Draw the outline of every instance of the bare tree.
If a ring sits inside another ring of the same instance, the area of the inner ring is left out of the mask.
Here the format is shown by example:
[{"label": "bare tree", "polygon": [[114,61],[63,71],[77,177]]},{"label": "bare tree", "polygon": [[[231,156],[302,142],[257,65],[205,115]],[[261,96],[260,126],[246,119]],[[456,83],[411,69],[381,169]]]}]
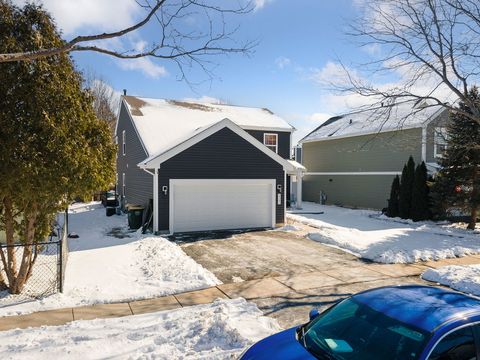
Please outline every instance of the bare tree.
[{"label": "bare tree", "polygon": [[87,71],[84,75],[84,87],[89,90],[89,91],[93,97],[93,107],[97,117],[107,122],[113,136],[114,136],[115,126],[119,108],[119,101],[120,97],[106,81],[100,76],[91,71]]},{"label": "bare tree", "polygon": [[[229,28],[228,24],[233,16],[246,14],[252,11],[253,5],[242,0],[227,2],[234,3],[234,7],[225,6],[226,1],[198,0],[135,0],[139,7],[145,11],[145,16],[138,22],[129,27],[112,32],[108,32],[91,35],[80,35],[70,40],[66,40],[62,46],[51,48],[41,48],[29,51],[0,54],[0,62],[26,61],[66,53],[90,51],[104,54],[123,59],[135,59],[147,57],[173,61],[178,65],[183,80],[185,76],[184,68],[198,65],[207,73],[211,75],[208,57],[212,55],[235,53],[249,54],[256,45],[255,41],[238,42],[233,38],[239,27]],[[151,26],[156,35],[156,39],[140,48],[126,49],[122,46],[115,46],[105,41],[116,38],[123,38],[146,26]],[[196,23],[201,24],[202,29],[186,26],[188,19],[193,19]]]},{"label": "bare tree", "polygon": [[[352,26],[348,34],[362,46],[377,50],[374,60],[356,67],[361,70],[353,71],[342,63],[347,81],[340,84],[334,84],[335,88],[345,93],[354,93],[370,98],[370,103],[392,107],[400,103],[411,102],[422,103],[426,106],[439,105],[447,109],[461,113],[480,124],[480,109],[468,98],[468,90],[479,80],[480,66],[480,3],[476,0],[370,0],[363,5],[363,14]],[[468,105],[472,109],[471,113],[464,113],[455,105],[458,100]],[[402,80],[392,84],[387,80],[394,73]],[[446,92],[452,96],[446,97]]]}]

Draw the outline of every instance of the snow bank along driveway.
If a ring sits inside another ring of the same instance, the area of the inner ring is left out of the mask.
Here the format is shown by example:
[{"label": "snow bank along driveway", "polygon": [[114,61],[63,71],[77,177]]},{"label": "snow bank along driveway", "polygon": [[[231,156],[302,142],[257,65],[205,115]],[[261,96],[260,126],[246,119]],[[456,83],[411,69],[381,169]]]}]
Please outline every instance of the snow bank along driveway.
[{"label": "snow bank along driveway", "polygon": [[241,299],[234,300],[218,300],[212,304],[184,308],[176,310],[137,315],[113,319],[100,319],[85,321],[77,321],[61,326],[33,328],[0,332],[0,354],[7,358],[36,359],[34,360],[63,358],[76,359],[122,358],[136,359],[231,359],[252,343],[281,330],[275,320],[263,316],[256,306]]},{"label": "snow bank along driveway", "polygon": [[[0,316],[20,314],[49,309],[149,298],[209,287],[221,283],[215,276],[184,253],[180,247],[161,237],[148,237],[126,231],[126,215],[106,217],[104,208],[97,203],[73,205],[69,218],[69,231],[79,234],[79,239],[69,239],[70,252],[66,272],[64,293],[52,295],[41,300],[23,302],[13,306],[10,304],[20,302],[14,296],[8,295],[0,298]],[[113,230],[118,234],[129,237],[120,238],[107,234]]]},{"label": "snow bank along driveway", "polygon": [[323,212],[323,214],[287,214],[290,219],[315,227],[319,230],[309,234],[310,239],[326,244],[335,246],[361,257],[382,263],[411,263],[421,261],[436,260],[480,253],[480,235],[450,225],[431,222],[415,222],[402,220],[397,218],[393,219],[383,216],[378,212],[366,210],[354,210],[331,206],[324,206],[312,203],[304,203],[303,212]]},{"label": "snow bank along driveway", "polygon": [[480,265],[470,265],[462,266],[453,265],[437,268],[439,269],[429,269],[422,274],[422,278],[426,280],[442,284],[450,287],[456,290],[475,295],[480,296]]}]

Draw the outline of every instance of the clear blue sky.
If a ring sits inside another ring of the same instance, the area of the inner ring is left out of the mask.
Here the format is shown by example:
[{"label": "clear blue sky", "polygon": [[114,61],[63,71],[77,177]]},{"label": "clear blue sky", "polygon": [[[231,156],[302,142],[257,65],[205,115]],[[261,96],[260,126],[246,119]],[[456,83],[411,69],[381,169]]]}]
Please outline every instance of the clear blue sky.
[{"label": "clear blue sky", "polygon": [[[325,119],[327,115],[333,115],[346,111],[341,102],[332,101],[332,94],[318,83],[319,77],[335,76],[336,67],[332,65],[340,58],[349,65],[353,60],[359,62],[369,56],[369,52],[359,48],[345,34],[348,24],[358,14],[361,0],[257,0],[258,9],[237,19],[241,26],[237,39],[259,39],[260,43],[251,57],[232,55],[214,59],[218,66],[214,72],[218,78],[192,89],[187,83],[176,80],[179,74],[175,64],[166,61],[148,60],[134,64],[129,60],[120,60],[94,53],[75,53],[73,57],[79,68],[92,70],[104,79],[116,90],[127,89],[129,94],[141,96],[180,99],[207,96],[217,98],[233,104],[268,108],[281,116],[298,128],[296,139]],[[103,0],[99,2],[92,0],[43,0],[46,7],[52,13],[67,39],[81,33],[91,33],[101,30],[111,30],[138,19],[142,14],[127,16],[134,0]],[[150,28],[139,32],[138,38],[148,42],[155,38]],[[194,80],[206,76],[195,70],[189,74]],[[116,20],[107,26],[105,22],[111,21],[101,16]],[[82,10],[79,4],[89,4],[92,9],[85,5]]]}]

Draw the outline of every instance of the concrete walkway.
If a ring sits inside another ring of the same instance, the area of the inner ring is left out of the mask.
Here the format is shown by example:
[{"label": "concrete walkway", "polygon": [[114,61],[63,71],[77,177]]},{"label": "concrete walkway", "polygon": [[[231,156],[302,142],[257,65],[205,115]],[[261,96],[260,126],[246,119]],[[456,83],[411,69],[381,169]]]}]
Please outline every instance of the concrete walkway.
[{"label": "concrete walkway", "polygon": [[454,264],[475,264],[480,263],[480,255],[475,256],[424,263],[407,265],[399,264],[370,264],[333,270],[311,271],[298,274],[267,277],[263,278],[235,283],[228,283],[205,289],[145,300],[52,310],[17,316],[0,317],[0,331],[18,328],[35,327],[46,325],[61,325],[76,320],[86,320],[127,316],[179,308],[189,306],[210,303],[219,298],[232,298],[242,297],[254,302],[269,316],[276,318],[282,327],[289,327],[307,320],[308,310],[315,306],[321,308],[330,304],[339,299],[359,291],[380,286],[410,283],[426,283],[418,277],[427,267],[436,267]]}]

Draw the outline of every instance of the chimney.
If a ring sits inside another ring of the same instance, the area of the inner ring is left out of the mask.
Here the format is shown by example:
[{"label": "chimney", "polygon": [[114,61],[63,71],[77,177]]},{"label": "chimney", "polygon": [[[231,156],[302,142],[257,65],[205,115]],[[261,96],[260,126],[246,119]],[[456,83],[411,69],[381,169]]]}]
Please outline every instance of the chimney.
[{"label": "chimney", "polygon": [[126,96],[127,94],[127,89],[123,89],[123,95]]}]

